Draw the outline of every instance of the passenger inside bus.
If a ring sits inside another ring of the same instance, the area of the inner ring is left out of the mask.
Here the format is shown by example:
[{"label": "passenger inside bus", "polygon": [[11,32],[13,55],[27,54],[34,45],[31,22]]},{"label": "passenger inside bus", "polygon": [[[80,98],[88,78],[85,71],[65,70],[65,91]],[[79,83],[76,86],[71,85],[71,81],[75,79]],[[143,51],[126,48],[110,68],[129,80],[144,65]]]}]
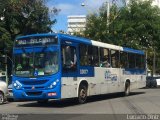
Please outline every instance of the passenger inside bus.
[{"label": "passenger inside bus", "polygon": [[73,69],[71,68],[76,68],[77,60],[76,51],[75,47],[69,46],[65,46],[62,52],[63,52],[63,67],[66,68]]},{"label": "passenger inside bus", "polygon": [[101,61],[100,67],[107,67],[107,68],[111,67],[110,63],[106,61],[102,62]]}]

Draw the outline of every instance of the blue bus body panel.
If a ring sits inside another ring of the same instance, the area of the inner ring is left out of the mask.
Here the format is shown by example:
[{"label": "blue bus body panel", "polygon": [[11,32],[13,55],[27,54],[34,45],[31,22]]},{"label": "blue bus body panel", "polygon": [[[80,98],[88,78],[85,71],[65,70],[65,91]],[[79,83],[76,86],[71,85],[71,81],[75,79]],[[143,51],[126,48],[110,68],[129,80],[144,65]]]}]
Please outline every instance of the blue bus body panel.
[{"label": "blue bus body panel", "polygon": [[20,36],[15,39],[21,39],[31,37],[35,37],[48,36],[56,36],[57,34],[52,33],[54,34],[43,33],[45,34],[33,34],[24,36]]},{"label": "blue bus body panel", "polygon": [[126,75],[146,75],[146,71],[143,69],[134,69],[126,68],[123,70],[123,74]]},{"label": "blue bus body panel", "polygon": [[144,51],[140,50],[133,49],[125,47],[123,47],[123,51],[126,52],[138,54],[144,55]]},{"label": "blue bus body panel", "polygon": [[77,71],[74,72],[70,71],[63,72],[62,77],[94,77],[95,73],[94,67],[90,66],[79,66],[77,70]]},{"label": "blue bus body panel", "polygon": [[[14,54],[26,53],[25,52],[27,53],[36,52],[42,52],[44,48],[40,47],[26,47],[25,50],[21,48],[14,48],[13,50]],[[55,45],[51,45],[49,46],[44,50],[47,51],[58,51],[59,50],[59,46]]]},{"label": "blue bus body panel", "polygon": [[79,68],[79,72],[78,77],[94,77],[95,75],[95,70],[93,69],[96,69],[92,66],[80,66]]},{"label": "blue bus body panel", "polygon": [[85,38],[72,36],[64,34],[57,34],[54,33],[50,34],[36,34],[28,35],[15,38],[17,39],[21,39],[29,37],[33,37],[44,36],[57,36],[58,37],[60,41],[58,42],[66,41],[70,41],[80,43],[89,44],[87,45],[92,45],[91,40]]},{"label": "blue bus body panel", "polygon": [[68,41],[74,42],[87,44],[88,45],[92,45],[92,44],[91,40],[84,38],[76,37],[62,34],[60,34],[59,37],[61,41],[61,42]]},{"label": "blue bus body panel", "polygon": [[[62,77],[93,77],[94,75],[94,67],[92,66],[80,66],[79,56],[77,56],[77,60],[78,65],[77,67],[77,71],[71,72],[73,71],[68,71],[64,73],[63,73]],[[59,37],[61,44],[73,46],[78,48],[77,49],[80,49],[77,47],[79,46],[77,45],[82,43],[88,45],[92,45],[92,44],[91,40],[84,38],[77,37],[61,34],[59,34]],[[77,55],[80,53],[78,51]]]},{"label": "blue bus body panel", "polygon": [[[40,76],[32,78],[22,77],[18,77],[13,75],[13,84],[16,80],[19,81],[22,85],[22,89],[20,89],[18,90],[13,87],[13,91],[14,97],[16,100],[35,100],[56,99],[60,99],[61,97],[61,75],[62,77],[60,70],[61,72],[61,65],[59,70],[58,73],[48,76]],[[13,54],[21,54],[27,52],[25,53],[38,52],[42,52],[45,46],[33,46],[29,45],[29,46],[14,48],[13,49]],[[32,38],[42,36],[55,36],[58,34],[36,34],[32,35],[29,35],[25,36],[17,37],[17,41],[19,39],[22,39],[30,37]],[[45,49],[45,51],[57,51],[61,52],[59,42],[58,45],[48,45]],[[59,81],[56,86],[57,87],[51,88],[53,89],[48,88],[50,85],[52,83],[57,80]],[[48,96],[48,93],[56,93],[56,95],[52,96]],[[59,60],[61,60],[60,54],[59,56]],[[31,95],[28,95],[29,94]]]},{"label": "blue bus body panel", "polygon": [[[60,99],[61,97],[61,76],[60,78],[61,74],[59,73],[57,74],[46,77],[45,76],[43,77],[32,78],[18,77],[13,76],[13,82],[17,80],[18,81],[22,84],[22,89],[20,89],[18,90],[13,87],[13,92],[15,101],[16,100],[35,100],[52,99]],[[50,84],[57,80],[59,80],[59,81],[56,86],[52,89],[47,88],[51,85]],[[53,93],[53,92],[57,94],[54,96],[48,96],[48,93]]]}]

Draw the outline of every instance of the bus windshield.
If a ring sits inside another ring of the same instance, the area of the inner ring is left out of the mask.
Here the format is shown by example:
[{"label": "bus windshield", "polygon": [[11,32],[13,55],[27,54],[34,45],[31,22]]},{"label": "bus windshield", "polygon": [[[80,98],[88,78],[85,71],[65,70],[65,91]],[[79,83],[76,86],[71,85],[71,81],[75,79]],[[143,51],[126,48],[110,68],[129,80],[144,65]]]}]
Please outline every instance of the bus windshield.
[{"label": "bus windshield", "polygon": [[14,73],[16,76],[31,77],[41,76],[45,75],[49,75],[57,73],[59,69],[58,64],[58,51],[46,51],[44,52],[32,52],[16,54],[14,56],[15,58]]}]

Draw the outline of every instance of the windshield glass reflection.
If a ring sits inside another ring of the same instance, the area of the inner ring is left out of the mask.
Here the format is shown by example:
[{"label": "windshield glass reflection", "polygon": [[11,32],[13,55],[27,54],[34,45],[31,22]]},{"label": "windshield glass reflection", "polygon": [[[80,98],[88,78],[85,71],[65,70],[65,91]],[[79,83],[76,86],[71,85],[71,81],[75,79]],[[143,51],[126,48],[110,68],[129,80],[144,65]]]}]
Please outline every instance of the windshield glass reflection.
[{"label": "windshield glass reflection", "polygon": [[56,51],[48,51],[46,52],[37,52],[17,54],[15,56],[15,68],[14,66],[15,72],[14,70],[15,74],[15,75],[20,76],[30,77],[35,76],[49,75],[57,73],[59,68],[58,67],[58,52]]}]

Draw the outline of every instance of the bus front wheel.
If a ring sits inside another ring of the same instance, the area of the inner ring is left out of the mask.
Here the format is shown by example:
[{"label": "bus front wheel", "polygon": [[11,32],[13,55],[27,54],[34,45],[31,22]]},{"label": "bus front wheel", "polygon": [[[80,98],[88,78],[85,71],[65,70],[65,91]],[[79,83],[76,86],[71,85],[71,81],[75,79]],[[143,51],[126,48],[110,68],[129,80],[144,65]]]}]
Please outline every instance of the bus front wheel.
[{"label": "bus front wheel", "polygon": [[0,103],[1,105],[4,101],[4,95],[0,90]]},{"label": "bus front wheel", "polygon": [[130,83],[128,82],[126,82],[125,87],[125,93],[124,91],[125,96],[129,96],[130,94]]},{"label": "bus front wheel", "polygon": [[87,87],[84,85],[80,85],[79,89],[78,98],[78,103],[82,104],[86,102],[87,98]]}]

